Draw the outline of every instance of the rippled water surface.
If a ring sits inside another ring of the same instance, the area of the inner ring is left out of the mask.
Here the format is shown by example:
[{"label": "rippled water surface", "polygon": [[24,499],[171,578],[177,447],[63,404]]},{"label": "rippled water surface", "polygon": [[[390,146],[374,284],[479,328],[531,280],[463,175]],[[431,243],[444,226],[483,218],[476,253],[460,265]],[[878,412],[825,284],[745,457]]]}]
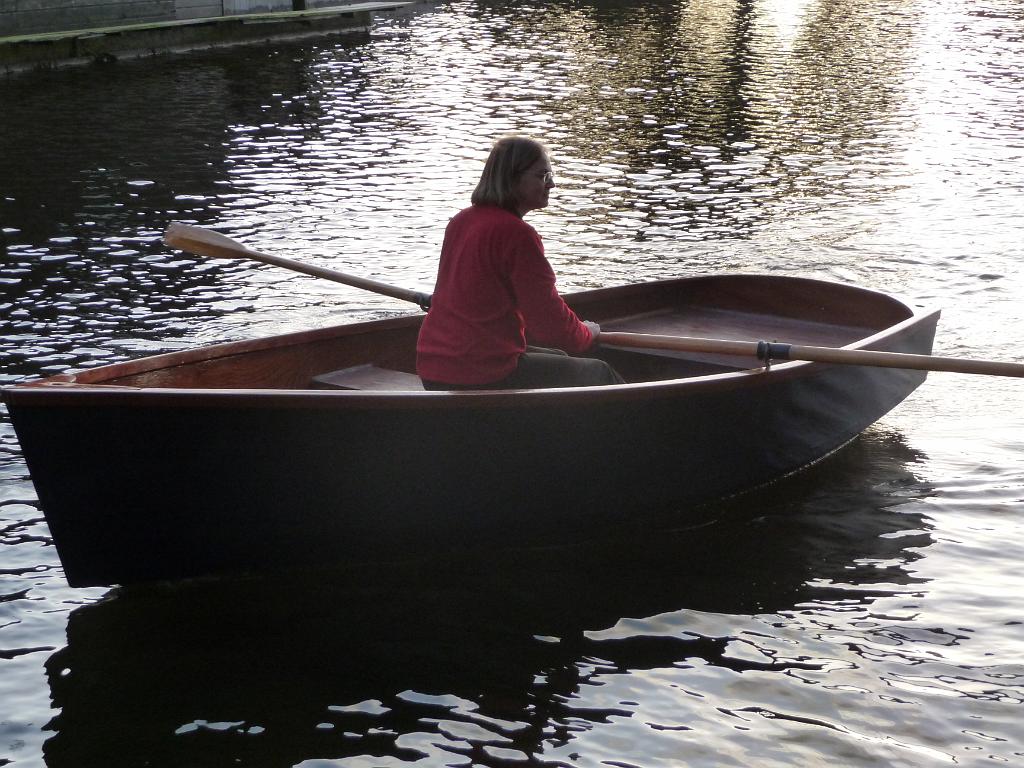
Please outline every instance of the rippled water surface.
[{"label": "rippled water surface", "polygon": [[[557,185],[550,208],[532,215],[565,290],[719,271],[777,272],[853,282],[942,307],[937,354],[1019,361],[1024,308],[1024,7],[1017,0],[789,1],[492,2],[457,0],[377,19],[369,34],[252,46],[10,77],[0,82],[0,383],[196,345],[415,311],[392,300],[270,268],[186,256],[162,246],[159,235],[171,220],[209,224],[258,248],[407,287],[430,290],[444,222],[468,200],[491,139],[510,130],[534,134],[554,150]],[[68,588],[5,411],[0,422],[0,766],[507,766],[899,766],[1024,764],[1024,381],[933,373],[926,385],[858,440],[819,466],[766,491],[715,506],[706,526],[637,532],[611,542],[582,530],[580,546],[357,568],[291,577],[106,591]]]}]

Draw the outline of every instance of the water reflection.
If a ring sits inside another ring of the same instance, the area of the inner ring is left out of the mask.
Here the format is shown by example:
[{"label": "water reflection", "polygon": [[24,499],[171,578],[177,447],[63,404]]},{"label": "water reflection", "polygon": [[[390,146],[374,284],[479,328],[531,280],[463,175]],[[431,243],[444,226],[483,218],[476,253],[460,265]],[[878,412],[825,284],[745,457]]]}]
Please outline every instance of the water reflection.
[{"label": "water reflection", "polygon": [[[802,215],[836,205],[857,205],[879,197],[893,186],[880,162],[891,150],[891,134],[902,120],[899,88],[914,34],[912,10],[880,14],[872,2],[845,6],[840,18],[828,4],[675,2],[637,4],[626,10],[599,2],[549,7],[530,15],[530,31],[549,58],[529,72],[521,88],[536,99],[536,115],[519,115],[521,122],[542,122],[549,105],[557,104],[561,124],[555,143],[571,167],[573,211],[595,218],[593,227],[620,236],[701,240],[740,237],[780,216]],[[520,41],[499,38],[508,47]]]},{"label": "water reflection", "polygon": [[[119,335],[148,340],[164,349],[174,343],[161,340],[183,334],[183,327],[210,314],[197,298],[215,284],[218,267],[174,258],[158,240],[166,223],[177,216],[208,220],[207,201],[181,194],[197,188],[212,189],[223,176],[222,127],[209,117],[224,111],[223,86],[210,70],[185,74],[169,68],[112,68],[101,71],[71,70],[56,81],[40,72],[3,83],[4,120],[0,133],[0,178],[5,179],[0,211],[4,234],[2,245],[5,313],[1,340],[10,369],[27,376],[79,365],[108,362],[126,353],[117,350]],[[48,115],[59,104],[60,120]],[[41,137],[38,126],[48,126]]]},{"label": "water reflection", "polygon": [[[913,474],[918,456],[895,435],[871,432],[816,468],[766,491],[718,506],[718,522],[693,530],[635,528],[614,538],[566,548],[505,552],[358,568],[278,580],[220,581],[126,590],[71,614],[67,644],[46,662],[56,715],[45,753],[50,766],[94,764],[106,753],[149,765],[224,764],[233,758],[255,765],[293,764],[307,758],[378,755],[366,764],[382,765],[427,754],[462,756],[479,765],[498,765],[512,753],[566,756],[586,730],[634,716],[650,717],[661,705],[599,696],[603,678],[671,674],[687,669],[827,678],[832,669],[876,663],[800,635],[795,622],[771,619],[781,613],[807,613],[809,622],[826,622],[835,611],[868,610],[877,597],[914,591],[911,563],[930,542],[929,525],[912,502],[932,491]],[[665,717],[650,725],[666,734],[688,729]],[[690,710],[682,691],[675,718]]]}]

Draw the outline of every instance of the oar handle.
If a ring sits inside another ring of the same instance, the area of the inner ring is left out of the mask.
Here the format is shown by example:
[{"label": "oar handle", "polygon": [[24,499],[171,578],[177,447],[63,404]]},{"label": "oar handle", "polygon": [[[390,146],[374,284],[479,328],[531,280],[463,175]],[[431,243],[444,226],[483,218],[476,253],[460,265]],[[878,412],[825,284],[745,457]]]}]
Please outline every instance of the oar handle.
[{"label": "oar handle", "polygon": [[600,332],[599,341],[602,345],[625,347],[708,353],[754,357],[761,360],[799,360],[817,362],[971,374],[1024,377],[1024,364],[1006,362],[943,357],[928,355],[797,345],[760,341],[739,341],[715,339],[615,332]]},{"label": "oar handle", "polygon": [[351,286],[417,304],[426,311],[430,304],[430,295],[351,275],[327,268],[307,264],[283,257],[256,251],[224,235],[202,227],[175,222],[168,226],[163,239],[167,245],[193,254],[216,258],[245,258]]},{"label": "oar handle", "polygon": [[758,342],[737,341],[706,338],[601,331],[598,340],[602,346],[611,346],[668,350],[672,351],[701,352],[741,356],[757,357]]},{"label": "oar handle", "polygon": [[996,361],[865,350],[852,350],[824,347],[791,345],[763,342],[764,350],[762,359],[786,359],[861,365],[866,365],[940,372],[950,372],[970,374],[1024,377],[1024,364]]}]

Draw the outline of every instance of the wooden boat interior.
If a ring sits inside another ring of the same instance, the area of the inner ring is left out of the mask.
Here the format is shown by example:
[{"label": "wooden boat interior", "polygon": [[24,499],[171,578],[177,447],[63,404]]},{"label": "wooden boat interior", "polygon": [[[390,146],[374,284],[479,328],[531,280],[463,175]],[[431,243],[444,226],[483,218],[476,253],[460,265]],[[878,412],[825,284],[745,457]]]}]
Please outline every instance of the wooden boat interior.
[{"label": "wooden boat interior", "polygon": [[[580,316],[600,322],[603,330],[749,341],[766,340],[802,345],[843,346],[862,340],[912,316],[907,305],[879,293],[823,282],[782,277],[726,276],[666,281],[590,291],[566,297]],[[368,391],[414,391],[423,389],[415,372],[415,342],[422,315],[410,315],[386,320],[340,326],[167,354],[43,380],[37,384],[198,389],[342,389]],[[724,373],[762,366],[755,358],[655,350],[601,348],[598,355],[613,365],[628,382],[668,380]]]}]

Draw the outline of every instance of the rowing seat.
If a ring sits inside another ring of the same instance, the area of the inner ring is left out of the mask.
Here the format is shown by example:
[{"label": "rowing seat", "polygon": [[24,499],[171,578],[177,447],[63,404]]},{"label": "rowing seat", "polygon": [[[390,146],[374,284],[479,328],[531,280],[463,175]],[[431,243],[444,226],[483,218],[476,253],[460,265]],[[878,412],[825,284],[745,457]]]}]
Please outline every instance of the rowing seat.
[{"label": "rowing seat", "polygon": [[386,391],[398,391],[423,390],[422,382],[416,374],[380,367],[373,364],[363,364],[326,373],[313,377],[311,386],[316,389],[332,389]]}]

